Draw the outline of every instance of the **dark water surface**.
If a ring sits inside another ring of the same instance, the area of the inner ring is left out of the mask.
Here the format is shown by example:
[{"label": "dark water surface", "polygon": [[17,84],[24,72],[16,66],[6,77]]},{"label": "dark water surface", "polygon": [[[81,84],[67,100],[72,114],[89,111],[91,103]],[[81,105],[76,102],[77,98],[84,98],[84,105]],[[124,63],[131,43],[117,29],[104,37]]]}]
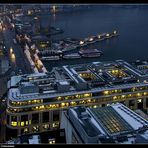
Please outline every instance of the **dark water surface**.
[{"label": "dark water surface", "polygon": [[49,23],[53,26],[58,27],[64,30],[64,34],[55,36],[54,39],[60,39],[68,37],[75,38],[83,38],[105,32],[112,32],[113,30],[117,30],[121,36],[107,40],[97,43],[91,46],[91,48],[97,48],[103,51],[104,55],[102,57],[87,59],[66,60],[56,61],[43,62],[49,71],[54,66],[61,66],[66,64],[70,64],[85,63],[92,61],[107,61],[120,59],[124,59],[128,61],[132,61],[137,59],[148,60],[148,6],[140,7],[142,6],[112,6],[108,5],[104,6],[98,5],[99,6],[92,7],[86,10],[81,11],[60,13],[53,15],[49,16],[47,15],[42,17],[42,19],[45,23]]}]

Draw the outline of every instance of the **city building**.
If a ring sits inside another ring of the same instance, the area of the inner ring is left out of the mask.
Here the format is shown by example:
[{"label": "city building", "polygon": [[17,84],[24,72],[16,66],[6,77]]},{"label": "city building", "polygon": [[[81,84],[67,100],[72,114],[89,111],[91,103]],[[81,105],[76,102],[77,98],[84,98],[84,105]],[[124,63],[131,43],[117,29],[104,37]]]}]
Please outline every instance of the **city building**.
[{"label": "city building", "polygon": [[6,138],[8,141],[10,137],[17,136],[24,134],[51,130],[58,129],[60,124],[59,122],[61,118],[61,111],[66,110],[70,107],[81,106],[98,106],[103,107],[113,103],[119,102],[125,105],[131,109],[141,109],[146,112],[148,108],[148,84],[143,74],[142,78],[132,65],[122,60],[116,60],[118,61],[104,62],[95,62],[86,64],[74,65],[68,65],[60,67],[56,67],[50,72],[46,73],[28,74],[16,76],[11,77],[10,81],[8,83],[8,90],[6,116],[5,120],[6,126]]},{"label": "city building", "polygon": [[115,103],[117,104],[113,104],[106,107],[97,107],[93,108],[85,107],[77,107],[71,108],[67,111],[64,111],[62,114],[61,124],[61,128],[65,128],[66,134],[67,143],[83,143],[87,144],[91,143],[95,144],[97,143],[101,144],[104,143],[125,144],[127,144],[148,143],[148,121],[143,118],[133,111],[128,108],[124,105],[120,103]]},{"label": "city building", "polygon": [[15,139],[10,140],[5,143],[10,144],[66,144],[65,131],[64,129],[58,129],[60,130],[48,131],[39,133],[33,134],[22,135]]}]

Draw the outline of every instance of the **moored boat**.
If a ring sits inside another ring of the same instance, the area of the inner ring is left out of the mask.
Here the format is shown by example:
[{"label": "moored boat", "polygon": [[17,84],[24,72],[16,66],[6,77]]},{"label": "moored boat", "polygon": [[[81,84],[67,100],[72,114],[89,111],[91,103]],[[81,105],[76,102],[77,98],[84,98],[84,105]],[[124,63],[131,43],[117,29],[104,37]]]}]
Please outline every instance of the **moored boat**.
[{"label": "moored boat", "polygon": [[83,57],[98,57],[102,55],[103,53],[103,52],[97,49],[83,49],[79,51],[79,54]]},{"label": "moored boat", "polygon": [[60,57],[58,56],[49,56],[45,57],[41,57],[40,59],[43,61],[49,61],[60,60]]},{"label": "moored boat", "polygon": [[73,54],[67,54],[63,56],[63,59],[76,59],[81,58],[80,54],[76,53],[71,53]]}]

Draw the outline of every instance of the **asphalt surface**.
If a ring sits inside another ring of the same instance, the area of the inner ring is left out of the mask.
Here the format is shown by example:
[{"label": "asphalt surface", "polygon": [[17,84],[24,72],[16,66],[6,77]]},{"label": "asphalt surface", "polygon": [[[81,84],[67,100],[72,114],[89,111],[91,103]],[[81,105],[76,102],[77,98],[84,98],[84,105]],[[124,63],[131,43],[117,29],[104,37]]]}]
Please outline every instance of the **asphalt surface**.
[{"label": "asphalt surface", "polygon": [[6,48],[8,51],[9,54],[9,50],[12,46],[15,56],[15,61],[12,61],[11,57],[10,60],[11,58],[11,63],[13,68],[17,75],[19,69],[20,70],[21,70],[23,74],[32,73],[32,71],[28,61],[27,60],[23,52],[23,50],[19,44],[15,44],[13,41],[14,38],[15,40],[15,32],[11,30],[5,30],[4,32],[4,36],[5,40]]}]

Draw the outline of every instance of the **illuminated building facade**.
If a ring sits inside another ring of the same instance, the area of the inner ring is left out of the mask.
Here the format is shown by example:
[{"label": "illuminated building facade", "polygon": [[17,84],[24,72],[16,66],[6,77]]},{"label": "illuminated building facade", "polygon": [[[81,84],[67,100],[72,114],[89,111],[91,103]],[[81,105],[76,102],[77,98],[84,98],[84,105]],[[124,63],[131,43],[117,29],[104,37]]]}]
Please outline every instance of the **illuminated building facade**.
[{"label": "illuminated building facade", "polygon": [[147,76],[139,73],[137,69],[125,61],[121,60],[118,60],[113,62],[95,62],[87,64],[75,65],[69,66],[67,65],[60,68],[56,67],[50,72],[46,73],[32,74],[16,76],[11,77],[10,81],[8,83],[8,96],[7,100],[6,121],[6,136],[9,132],[9,139],[11,136],[10,132],[14,134],[13,136],[18,136],[27,133],[31,133],[57,129],[59,128],[59,122],[61,118],[61,111],[66,110],[70,107],[79,106],[90,106],[94,107],[99,106],[108,106],[109,104],[119,102],[124,104],[128,107],[132,109],[143,109],[147,110],[148,106],[148,84],[146,80]]}]

